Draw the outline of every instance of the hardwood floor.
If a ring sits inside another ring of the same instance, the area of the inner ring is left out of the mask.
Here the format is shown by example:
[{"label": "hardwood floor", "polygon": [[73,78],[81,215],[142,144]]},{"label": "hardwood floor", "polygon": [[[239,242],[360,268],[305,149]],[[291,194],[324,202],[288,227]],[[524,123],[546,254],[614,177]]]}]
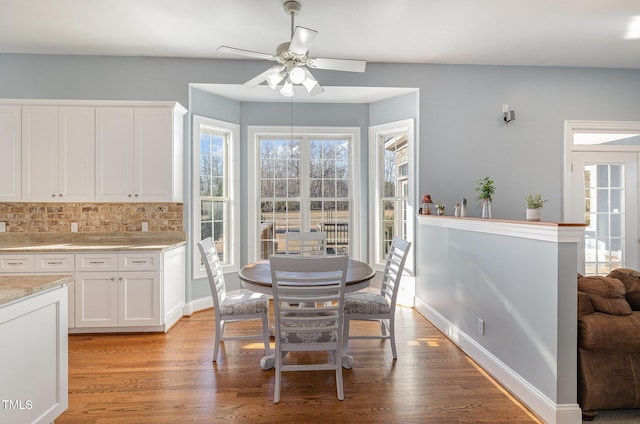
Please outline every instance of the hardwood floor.
[{"label": "hardwood floor", "polygon": [[[241,423],[503,423],[541,423],[538,419],[491,379],[472,361],[413,309],[399,307],[397,311],[397,331],[398,359],[394,362],[386,342],[374,340],[352,340],[348,351],[354,358],[354,368],[343,372],[345,401],[337,400],[334,373],[320,371],[283,374],[282,397],[280,404],[273,404],[274,371],[262,371],[258,363],[264,352],[259,342],[231,341],[223,343],[217,363],[212,362],[214,317],[211,310],[185,317],[167,334],[99,335],[70,335],[69,340],[69,408],[55,423],[210,423],[226,421]],[[353,333],[363,332],[374,323],[355,323],[352,328]],[[228,330],[245,331],[257,322],[228,326]]]}]

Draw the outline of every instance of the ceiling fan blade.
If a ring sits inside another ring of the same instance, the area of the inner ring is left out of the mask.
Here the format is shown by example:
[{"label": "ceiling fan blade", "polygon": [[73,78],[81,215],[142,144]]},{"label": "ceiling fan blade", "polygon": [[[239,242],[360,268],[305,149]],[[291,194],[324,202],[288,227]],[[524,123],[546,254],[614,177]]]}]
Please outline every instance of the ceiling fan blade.
[{"label": "ceiling fan blade", "polygon": [[364,72],[366,65],[366,61],[359,60],[345,59],[317,58],[313,58],[308,62],[308,66],[319,69],[336,70],[340,71],[357,72]]},{"label": "ceiling fan blade", "polygon": [[216,49],[220,52],[233,54],[262,59],[270,60],[274,60],[276,58],[271,54],[269,54],[252,51],[225,46],[221,46]]},{"label": "ceiling fan blade", "polygon": [[255,87],[259,85],[266,80],[270,76],[278,73],[281,71],[282,67],[279,65],[270,68],[248,81],[242,85],[250,87]]},{"label": "ceiling fan blade", "polygon": [[306,54],[313,40],[314,40],[318,33],[317,31],[302,27],[298,26],[295,29],[289,48],[289,50],[297,54],[302,55]]}]

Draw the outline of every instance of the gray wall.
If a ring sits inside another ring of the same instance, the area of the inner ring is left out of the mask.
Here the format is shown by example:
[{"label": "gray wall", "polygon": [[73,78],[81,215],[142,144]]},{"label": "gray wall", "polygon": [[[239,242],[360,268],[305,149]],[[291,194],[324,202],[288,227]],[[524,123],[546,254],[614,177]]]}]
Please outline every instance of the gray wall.
[{"label": "gray wall", "polygon": [[[435,200],[446,204],[450,212],[454,203],[464,196],[469,199],[469,215],[480,216],[480,208],[474,194],[475,180],[491,175],[497,186],[493,207],[494,218],[520,219],[524,217],[524,195],[530,192],[543,194],[549,201],[543,213],[544,220],[562,220],[563,121],[569,119],[640,120],[640,70],[605,69],[369,63],[365,74],[314,70],[314,76],[325,85],[354,86],[409,87],[419,89],[418,169],[418,193],[431,193]],[[262,61],[79,56],[27,55],[0,54],[0,98],[172,100],[190,106],[189,83],[243,83],[264,70],[267,65]],[[267,116],[275,119],[279,106],[263,108],[253,104],[240,106],[241,112],[232,102],[230,119],[240,116],[241,125],[258,124]],[[347,125],[367,126],[371,122],[386,121],[372,104],[369,119],[365,110]],[[507,125],[502,119],[502,103],[507,103],[516,111],[517,119]],[[330,109],[322,111],[338,121],[343,117]],[[193,105],[205,111],[208,106],[198,104],[201,99],[193,99]]]}]

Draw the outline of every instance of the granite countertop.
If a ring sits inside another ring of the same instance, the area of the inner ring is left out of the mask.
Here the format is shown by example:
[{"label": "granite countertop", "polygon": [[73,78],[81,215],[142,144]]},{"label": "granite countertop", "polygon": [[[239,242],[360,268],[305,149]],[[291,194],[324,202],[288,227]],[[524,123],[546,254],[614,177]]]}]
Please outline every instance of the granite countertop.
[{"label": "granite countertop", "polygon": [[77,252],[128,251],[156,251],[160,252],[184,245],[186,241],[185,232],[129,232],[127,233],[8,233],[0,234],[0,253],[16,253],[65,252],[72,253]]},{"label": "granite countertop", "polygon": [[57,275],[32,275],[27,276],[0,276],[0,307],[8,303],[28,296],[34,294],[69,283],[73,281],[73,276]]}]

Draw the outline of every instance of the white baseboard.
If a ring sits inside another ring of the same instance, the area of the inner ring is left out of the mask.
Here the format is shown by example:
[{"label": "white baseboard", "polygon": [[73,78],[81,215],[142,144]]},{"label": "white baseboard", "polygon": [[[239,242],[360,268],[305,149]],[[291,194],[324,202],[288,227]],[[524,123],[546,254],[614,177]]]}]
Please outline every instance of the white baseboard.
[{"label": "white baseboard", "polygon": [[186,303],[183,309],[183,316],[191,316],[193,313],[208,309],[213,307],[213,298],[210,296],[206,296],[208,297],[199,298]]},{"label": "white baseboard", "polygon": [[548,424],[582,424],[581,410],[577,404],[556,404],[528,382],[502,362],[489,351],[457,327],[429,305],[416,298],[415,303],[416,310],[427,319],[447,337],[476,362],[505,388]]}]

